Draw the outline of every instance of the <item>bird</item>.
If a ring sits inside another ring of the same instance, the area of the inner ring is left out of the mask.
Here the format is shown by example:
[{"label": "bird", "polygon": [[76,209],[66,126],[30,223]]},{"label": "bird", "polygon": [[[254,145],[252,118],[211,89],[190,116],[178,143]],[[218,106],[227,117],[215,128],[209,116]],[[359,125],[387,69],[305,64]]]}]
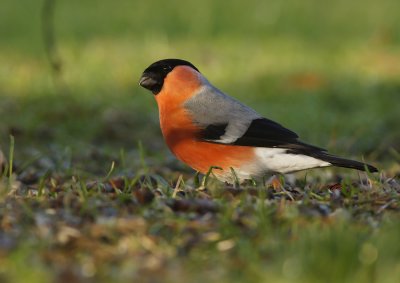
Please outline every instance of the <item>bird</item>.
[{"label": "bird", "polygon": [[297,134],[274,121],[264,117],[251,108],[213,86],[193,64],[188,61],[180,59],[163,59],[153,63],[145,69],[139,80],[139,85],[152,92],[158,105],[161,131],[167,145],[174,155],[180,160],[199,172],[205,174],[211,170],[213,175],[219,180],[232,183],[261,179],[269,175],[285,174],[313,168],[334,166],[355,169],[362,171],[377,172],[377,168],[368,164],[336,156],[329,153],[325,149],[300,141]]}]

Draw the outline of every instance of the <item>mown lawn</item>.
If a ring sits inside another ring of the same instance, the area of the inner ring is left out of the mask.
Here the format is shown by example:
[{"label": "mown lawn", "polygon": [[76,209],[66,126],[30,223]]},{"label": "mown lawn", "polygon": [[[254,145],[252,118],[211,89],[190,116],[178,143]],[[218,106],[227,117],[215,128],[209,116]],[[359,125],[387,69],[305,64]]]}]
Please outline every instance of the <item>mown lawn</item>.
[{"label": "mown lawn", "polygon": [[[61,72],[55,79],[48,64],[41,32],[41,3],[34,1],[17,1],[5,0],[0,9],[0,157],[0,282],[239,282],[400,282],[400,212],[400,126],[400,25],[398,21],[399,2],[395,0],[337,1],[330,3],[315,0],[297,1],[211,1],[114,1],[56,1],[55,17],[56,51],[61,60]],[[172,57],[190,60],[219,88],[243,101],[267,117],[278,121],[297,132],[305,141],[327,148],[334,153],[370,162],[382,170],[373,175],[342,169],[319,169],[287,176],[281,186],[247,184],[237,188],[200,176],[173,158],[164,144],[159,130],[156,106],[151,94],[136,85],[143,69],[156,60]]]}]

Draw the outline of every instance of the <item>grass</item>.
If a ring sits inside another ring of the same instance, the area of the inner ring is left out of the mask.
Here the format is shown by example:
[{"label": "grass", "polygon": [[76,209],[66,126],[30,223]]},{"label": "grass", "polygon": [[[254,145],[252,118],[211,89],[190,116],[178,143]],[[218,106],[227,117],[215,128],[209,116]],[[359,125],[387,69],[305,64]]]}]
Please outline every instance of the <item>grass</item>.
[{"label": "grass", "polygon": [[[397,103],[400,87],[400,28],[397,24],[399,5],[395,0],[327,3],[315,0],[270,2],[248,1],[231,1],[229,7],[223,1],[202,1],[138,3],[122,0],[117,3],[100,0],[91,2],[57,1],[55,23],[58,50],[62,63],[61,79],[54,84],[45,54],[41,34],[40,17],[41,5],[32,1],[5,1],[0,10],[0,259],[0,282],[200,282],[204,280],[226,282],[320,282],[322,277],[327,282],[395,282],[400,280],[399,239],[399,113]],[[267,117],[278,121],[299,133],[303,140],[326,148],[335,153],[368,161],[381,169],[381,174],[369,175],[343,169],[320,169],[285,177],[283,187],[246,184],[236,189],[211,179],[198,179],[190,169],[173,158],[165,146],[159,130],[156,106],[152,96],[136,84],[140,74],[153,61],[169,57],[189,59],[218,87],[248,104]]]},{"label": "grass", "polygon": [[318,282],[322,276],[332,282],[392,282],[393,278],[399,278],[397,239],[399,234],[398,221],[399,182],[393,179],[363,179],[357,183],[350,184],[343,181],[340,187],[329,187],[317,176],[304,182],[287,183],[283,188],[245,186],[237,189],[218,183],[209,183],[206,189],[198,190],[193,186],[194,179],[184,176],[185,183],[178,186],[170,184],[159,175],[124,176],[88,181],[75,176],[70,177],[53,175],[44,177],[38,185],[25,186],[17,181],[13,182],[14,193],[9,195],[3,183],[3,205],[1,209],[3,232],[1,242],[3,252],[8,256],[2,260],[4,282],[21,282],[30,278],[30,282],[51,281],[59,282],[74,281],[122,282],[134,280],[154,282],[217,280],[224,282],[260,282],[266,279],[284,282]]}]

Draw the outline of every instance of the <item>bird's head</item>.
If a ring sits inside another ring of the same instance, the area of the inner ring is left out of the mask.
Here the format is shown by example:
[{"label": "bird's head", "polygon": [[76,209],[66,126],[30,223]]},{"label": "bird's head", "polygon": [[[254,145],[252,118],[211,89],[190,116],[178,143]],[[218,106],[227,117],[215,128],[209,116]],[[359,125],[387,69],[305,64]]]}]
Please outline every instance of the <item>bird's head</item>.
[{"label": "bird's head", "polygon": [[199,72],[199,71],[194,65],[187,61],[179,59],[164,59],[159,61],[155,62],[145,69],[139,81],[139,85],[151,91],[155,96],[159,93],[163,87],[166,76],[173,71],[175,67],[180,66],[187,66]]}]

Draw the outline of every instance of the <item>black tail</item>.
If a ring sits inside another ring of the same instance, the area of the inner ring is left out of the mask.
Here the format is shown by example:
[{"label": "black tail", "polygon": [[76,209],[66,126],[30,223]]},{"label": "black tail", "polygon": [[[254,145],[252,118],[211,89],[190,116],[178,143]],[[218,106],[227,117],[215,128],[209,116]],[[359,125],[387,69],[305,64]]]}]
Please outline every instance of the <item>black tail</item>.
[{"label": "black tail", "polygon": [[368,171],[372,173],[374,172],[378,172],[377,168],[371,165],[364,163],[339,157],[334,156],[329,154],[325,152],[318,152],[314,157],[330,163],[335,166],[356,169],[362,171]]}]

